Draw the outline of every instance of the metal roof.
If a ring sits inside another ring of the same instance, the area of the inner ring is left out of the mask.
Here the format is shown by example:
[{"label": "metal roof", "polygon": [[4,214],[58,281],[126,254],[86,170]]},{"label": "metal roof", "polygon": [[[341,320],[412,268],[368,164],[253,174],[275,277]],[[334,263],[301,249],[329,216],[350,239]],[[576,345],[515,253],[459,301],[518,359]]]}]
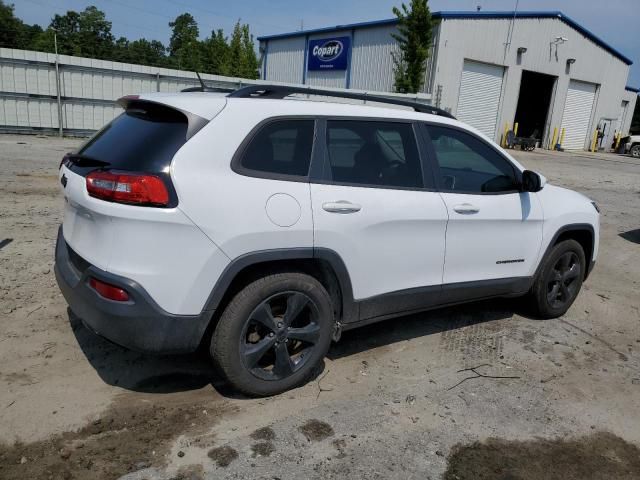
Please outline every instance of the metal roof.
[{"label": "metal roof", "polygon": [[[613,47],[601,39],[589,30],[582,26],[560,11],[482,11],[478,12],[464,11],[444,11],[442,12],[433,12],[431,16],[435,19],[501,19],[520,18],[557,18],[576,30],[621,60],[629,66],[634,62]],[[395,25],[399,21],[395,18],[374,21],[362,22],[315,29],[304,30],[279,34],[263,36],[257,37],[258,41],[262,41],[302,36],[314,34],[325,33],[341,30],[348,30],[388,25]]]}]

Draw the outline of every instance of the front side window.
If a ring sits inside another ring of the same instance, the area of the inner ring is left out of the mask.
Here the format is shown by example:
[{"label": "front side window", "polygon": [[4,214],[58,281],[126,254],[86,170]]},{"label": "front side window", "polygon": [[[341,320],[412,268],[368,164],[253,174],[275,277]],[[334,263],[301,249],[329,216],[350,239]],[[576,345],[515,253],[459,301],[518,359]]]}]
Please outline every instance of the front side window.
[{"label": "front side window", "polygon": [[263,172],[269,174],[307,177],[311,158],[314,133],[314,120],[276,120],[262,127],[251,139],[243,151],[239,162],[242,168],[256,172]]},{"label": "front side window", "polygon": [[416,141],[412,125],[407,123],[345,120],[328,120],[327,125],[327,163],[328,171],[325,176],[334,182],[359,185],[406,188],[419,188],[423,186],[422,174]]},{"label": "front side window", "polygon": [[497,193],[518,190],[518,183],[513,165],[490,146],[483,141],[468,133],[452,128],[426,125],[434,148],[439,169],[440,185],[443,190],[464,193]]}]

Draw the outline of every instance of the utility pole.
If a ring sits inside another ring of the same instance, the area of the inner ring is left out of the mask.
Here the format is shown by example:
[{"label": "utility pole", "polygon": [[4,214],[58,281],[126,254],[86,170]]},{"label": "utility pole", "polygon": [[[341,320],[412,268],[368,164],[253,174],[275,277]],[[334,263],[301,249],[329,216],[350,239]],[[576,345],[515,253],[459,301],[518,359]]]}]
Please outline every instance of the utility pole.
[{"label": "utility pole", "polygon": [[61,98],[60,71],[59,73],[59,61],[57,43],[57,33],[54,29],[54,41],[55,61],[56,83],[57,96],[58,118],[58,132],[60,137],[63,137],[63,116]]}]

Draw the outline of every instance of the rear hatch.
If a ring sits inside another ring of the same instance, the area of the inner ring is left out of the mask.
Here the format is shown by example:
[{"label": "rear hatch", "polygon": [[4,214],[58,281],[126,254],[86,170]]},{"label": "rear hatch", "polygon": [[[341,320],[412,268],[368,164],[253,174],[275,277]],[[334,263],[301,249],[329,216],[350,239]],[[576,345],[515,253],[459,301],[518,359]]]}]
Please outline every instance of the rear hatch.
[{"label": "rear hatch", "polygon": [[[63,235],[72,253],[107,271],[114,244],[118,241],[112,237],[117,229],[111,228],[114,219],[149,221],[170,221],[171,213],[178,206],[178,199],[170,175],[171,162],[176,153],[208,120],[196,115],[176,109],[166,105],[133,97],[127,97],[121,102],[125,107],[125,112],[109,123],[76,152],[67,155],[63,160],[59,175],[64,190],[65,204]],[[152,197],[147,197],[146,189],[150,189]],[[143,190],[143,195],[134,195],[138,190]],[[159,190],[160,200],[155,199]]]}]

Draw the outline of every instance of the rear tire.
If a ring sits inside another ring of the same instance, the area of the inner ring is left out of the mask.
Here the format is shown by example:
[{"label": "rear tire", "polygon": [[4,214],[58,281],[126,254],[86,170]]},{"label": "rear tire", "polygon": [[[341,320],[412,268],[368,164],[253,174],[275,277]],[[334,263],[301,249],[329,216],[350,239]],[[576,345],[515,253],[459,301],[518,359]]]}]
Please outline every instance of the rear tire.
[{"label": "rear tire", "polygon": [[249,396],[265,396],[274,395],[306,383],[314,373],[329,349],[334,323],[333,308],[329,294],[316,278],[300,273],[277,273],[255,280],[238,292],[225,309],[212,336],[210,350],[215,367],[234,388]]},{"label": "rear tire", "polygon": [[632,146],[630,150],[630,154],[635,158],[640,158],[640,144],[638,144],[633,146]]},{"label": "rear tire", "polygon": [[575,300],[581,288],[586,269],[585,255],[581,245],[577,241],[569,239],[556,244],[544,260],[530,293],[533,308],[536,315],[544,319],[556,318],[565,314]]}]

